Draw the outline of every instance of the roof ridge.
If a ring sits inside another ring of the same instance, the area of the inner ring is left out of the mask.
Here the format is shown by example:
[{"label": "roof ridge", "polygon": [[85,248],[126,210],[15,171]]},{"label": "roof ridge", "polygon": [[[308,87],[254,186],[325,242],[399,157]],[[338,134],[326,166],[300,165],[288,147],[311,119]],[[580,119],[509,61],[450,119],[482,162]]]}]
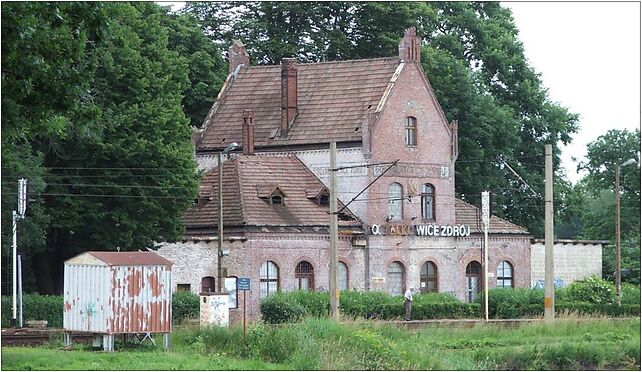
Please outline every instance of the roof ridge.
[{"label": "roof ridge", "polygon": [[[305,62],[297,61],[298,66],[304,66],[326,64],[338,64],[355,62],[372,61],[391,60],[395,60],[401,62],[401,59],[398,57],[379,57],[375,58],[367,58],[357,59],[343,60],[327,61]],[[273,67],[271,68],[280,67],[280,64],[271,64],[269,65],[257,65],[247,66],[248,69],[262,68]]]}]

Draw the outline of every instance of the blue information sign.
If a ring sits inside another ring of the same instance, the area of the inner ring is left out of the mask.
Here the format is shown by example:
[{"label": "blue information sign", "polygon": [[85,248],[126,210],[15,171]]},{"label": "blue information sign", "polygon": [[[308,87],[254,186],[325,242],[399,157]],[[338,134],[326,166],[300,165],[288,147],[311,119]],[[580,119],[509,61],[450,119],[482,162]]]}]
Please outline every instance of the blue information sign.
[{"label": "blue information sign", "polygon": [[238,290],[250,290],[250,278],[245,278],[239,277],[237,282]]}]

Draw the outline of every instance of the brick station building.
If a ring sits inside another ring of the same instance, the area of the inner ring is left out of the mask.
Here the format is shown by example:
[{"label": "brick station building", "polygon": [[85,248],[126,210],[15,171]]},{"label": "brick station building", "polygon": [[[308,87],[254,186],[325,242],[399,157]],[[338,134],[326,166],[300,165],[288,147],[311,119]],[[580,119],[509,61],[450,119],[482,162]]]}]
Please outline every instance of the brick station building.
[{"label": "brick station building", "polygon": [[[212,288],[217,277],[217,155],[232,142],[242,143],[242,153],[232,152],[223,163],[224,250],[230,252],[221,261],[227,275],[226,286],[235,296],[235,277],[249,277],[253,286],[247,296],[248,315],[257,316],[260,299],[278,290],[327,290],[329,281],[329,217],[328,212],[329,142],[337,142],[337,177],[339,205],[349,204],[339,219],[339,287],[401,294],[410,285],[425,291],[449,292],[463,301],[473,301],[482,286],[482,235],[479,226],[479,209],[455,197],[455,164],[458,154],[457,121],[448,122],[420,65],[420,41],[411,27],[400,41],[398,57],[301,64],[286,58],[277,66],[252,66],[242,44],[236,41],[229,50],[230,74],[204,122],[204,129],[194,137],[199,166],[207,172],[202,181],[197,202],[185,215],[186,234],[180,243],[166,243],[158,252],[173,261],[176,288],[198,292]],[[490,221],[489,248],[489,271],[495,273],[488,286],[531,287],[530,234],[523,228],[493,215]],[[232,301],[231,321],[243,315],[238,297]]]}]

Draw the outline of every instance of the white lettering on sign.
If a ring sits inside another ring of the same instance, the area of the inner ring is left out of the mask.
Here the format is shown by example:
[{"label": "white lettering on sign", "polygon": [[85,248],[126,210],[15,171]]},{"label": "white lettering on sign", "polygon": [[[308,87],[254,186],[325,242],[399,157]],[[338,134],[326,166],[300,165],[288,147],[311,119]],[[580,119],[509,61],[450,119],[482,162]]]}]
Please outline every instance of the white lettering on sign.
[{"label": "white lettering on sign", "polygon": [[412,233],[417,236],[433,236],[456,237],[466,237],[470,235],[470,229],[469,225],[439,225],[435,224],[415,225],[405,225],[401,224],[384,226],[374,224],[370,226],[370,233],[373,235],[385,235],[400,236],[413,235]]}]

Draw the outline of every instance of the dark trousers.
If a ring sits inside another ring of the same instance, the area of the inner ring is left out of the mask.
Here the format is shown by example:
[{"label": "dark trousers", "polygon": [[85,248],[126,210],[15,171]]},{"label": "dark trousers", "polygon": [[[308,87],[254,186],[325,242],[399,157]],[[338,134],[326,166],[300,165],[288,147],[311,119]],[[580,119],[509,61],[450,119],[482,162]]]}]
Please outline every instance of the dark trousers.
[{"label": "dark trousers", "polygon": [[411,320],[412,303],[413,302],[406,299],[404,300],[405,310],[405,320]]}]

